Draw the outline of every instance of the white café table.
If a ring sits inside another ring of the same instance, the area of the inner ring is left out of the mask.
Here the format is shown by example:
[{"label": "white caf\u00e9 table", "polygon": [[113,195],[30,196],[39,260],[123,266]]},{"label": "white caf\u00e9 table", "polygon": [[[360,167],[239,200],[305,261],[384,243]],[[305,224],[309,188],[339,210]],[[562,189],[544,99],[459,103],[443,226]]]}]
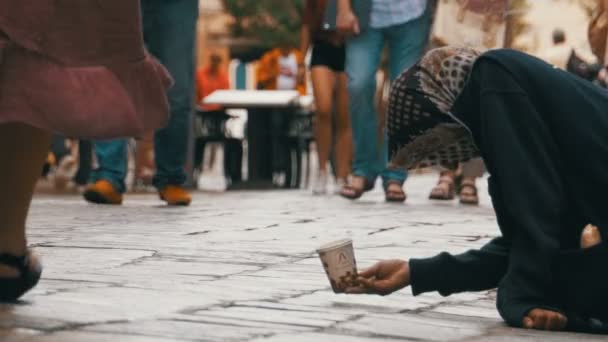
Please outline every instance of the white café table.
[{"label": "white caf\u00e9 table", "polygon": [[287,108],[299,105],[299,93],[295,91],[251,90],[217,90],[203,99],[203,104],[208,104],[221,105],[226,108]]},{"label": "white caf\u00e9 table", "polygon": [[248,113],[246,136],[248,144],[248,187],[263,187],[272,186],[273,163],[277,162],[273,158],[274,151],[282,146],[277,146],[273,137],[282,132],[272,132],[271,116],[277,113],[281,115],[290,115],[300,110],[311,106],[312,98],[308,96],[300,96],[297,91],[261,90],[217,90],[203,99],[202,104],[219,105],[226,109],[246,109]]}]

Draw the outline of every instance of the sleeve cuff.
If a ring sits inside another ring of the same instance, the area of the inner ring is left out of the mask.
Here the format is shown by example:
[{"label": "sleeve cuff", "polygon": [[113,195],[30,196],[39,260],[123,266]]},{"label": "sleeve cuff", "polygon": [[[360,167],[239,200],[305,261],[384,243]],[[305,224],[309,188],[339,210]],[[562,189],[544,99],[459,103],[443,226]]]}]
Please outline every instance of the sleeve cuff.
[{"label": "sleeve cuff", "polygon": [[415,296],[427,292],[438,291],[441,283],[441,267],[442,263],[441,254],[434,257],[422,259],[410,259],[409,263],[410,271],[410,281],[413,295]]}]

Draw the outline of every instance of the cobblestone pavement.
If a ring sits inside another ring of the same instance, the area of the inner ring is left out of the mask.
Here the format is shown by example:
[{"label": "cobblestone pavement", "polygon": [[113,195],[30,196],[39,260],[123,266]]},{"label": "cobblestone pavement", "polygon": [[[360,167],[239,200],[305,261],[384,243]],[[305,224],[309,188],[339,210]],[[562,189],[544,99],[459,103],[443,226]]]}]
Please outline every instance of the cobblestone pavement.
[{"label": "cobblestone pavement", "polygon": [[353,203],[335,196],[315,197],[304,191],[233,192],[221,194],[198,193],[189,208],[167,208],[153,195],[129,195],[121,208],[85,204],[78,196],[39,196],[35,201],[29,223],[30,240],[46,265],[41,284],[16,305],[0,306],[0,341],[152,341],[329,341],[333,342],[418,341],[535,341],[606,340],[597,336],[535,332],[507,328],[494,309],[494,292],[463,294],[445,298],[435,294],[413,297],[408,289],[387,297],[333,295],[314,249],[323,243],[346,237],[353,238],[359,265],[364,267],[381,258],[430,256],[443,250],[456,252],[479,246],[498,234],[494,215],[483,186],[481,206],[477,208],[459,206],[457,202],[437,203],[425,199],[435,180],[432,176],[415,176],[408,183],[409,199],[405,205],[384,203],[382,193],[374,192]]}]

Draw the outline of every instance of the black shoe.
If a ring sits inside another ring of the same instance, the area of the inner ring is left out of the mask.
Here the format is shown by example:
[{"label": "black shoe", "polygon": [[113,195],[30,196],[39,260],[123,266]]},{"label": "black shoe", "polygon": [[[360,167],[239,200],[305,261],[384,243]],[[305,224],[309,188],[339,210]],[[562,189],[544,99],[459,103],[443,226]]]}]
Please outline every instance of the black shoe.
[{"label": "black shoe", "polygon": [[8,278],[4,278],[0,277],[0,302],[14,302],[24,294],[35,286],[36,286],[41,276],[42,268],[40,265],[30,265],[30,252],[28,251],[25,255],[19,257],[8,254],[0,254],[0,264],[17,269],[20,274],[18,277]]}]

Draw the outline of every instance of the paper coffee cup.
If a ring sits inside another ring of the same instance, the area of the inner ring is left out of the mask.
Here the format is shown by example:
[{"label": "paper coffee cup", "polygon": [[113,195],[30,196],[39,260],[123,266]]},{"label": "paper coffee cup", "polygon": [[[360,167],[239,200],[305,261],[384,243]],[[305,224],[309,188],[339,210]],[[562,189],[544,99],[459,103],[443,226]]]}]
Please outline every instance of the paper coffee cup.
[{"label": "paper coffee cup", "polygon": [[327,275],[333,290],[336,293],[343,293],[347,287],[357,286],[357,270],[352,240],[348,239],[337,241],[322,246],[317,250],[323,266]]}]

